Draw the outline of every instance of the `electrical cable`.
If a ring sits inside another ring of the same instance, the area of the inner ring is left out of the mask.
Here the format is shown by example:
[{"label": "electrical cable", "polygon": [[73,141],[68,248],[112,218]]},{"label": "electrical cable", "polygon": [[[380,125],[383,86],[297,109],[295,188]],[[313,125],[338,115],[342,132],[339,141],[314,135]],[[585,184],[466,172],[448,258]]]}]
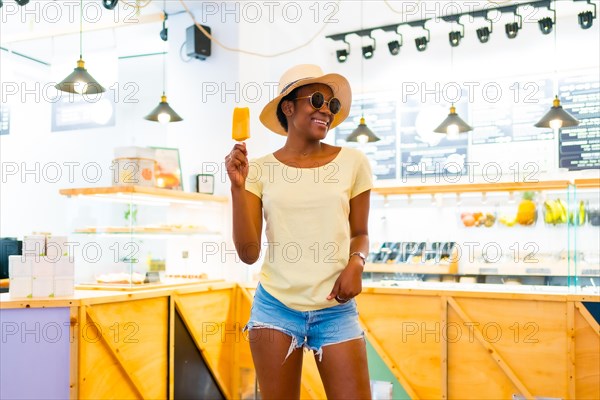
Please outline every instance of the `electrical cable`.
[{"label": "electrical cable", "polygon": [[[272,58],[291,53],[300,49],[306,47],[322,34],[328,24],[324,21],[322,27],[305,43],[290,49],[275,53],[267,54],[230,47],[217,40],[202,27],[196,20],[193,14],[189,9],[185,1],[183,0],[179,0],[179,1],[200,31],[213,42],[217,45],[226,50],[265,58]],[[340,4],[340,0],[336,0],[336,4]]]}]

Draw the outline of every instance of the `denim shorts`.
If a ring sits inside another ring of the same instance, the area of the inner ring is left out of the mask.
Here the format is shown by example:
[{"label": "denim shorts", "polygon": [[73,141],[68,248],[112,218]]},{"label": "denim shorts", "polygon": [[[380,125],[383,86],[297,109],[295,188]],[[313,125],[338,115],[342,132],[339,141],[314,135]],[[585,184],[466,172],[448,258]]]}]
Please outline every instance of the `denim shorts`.
[{"label": "denim shorts", "polygon": [[322,347],[356,339],[364,339],[364,333],[358,322],[358,313],[355,300],[353,299],[345,303],[323,309],[311,311],[297,311],[286,306],[267,292],[259,283],[255,293],[249,321],[243,331],[264,328],[273,329],[284,333],[292,338],[286,359],[295,349],[303,347],[312,350],[322,359]]}]

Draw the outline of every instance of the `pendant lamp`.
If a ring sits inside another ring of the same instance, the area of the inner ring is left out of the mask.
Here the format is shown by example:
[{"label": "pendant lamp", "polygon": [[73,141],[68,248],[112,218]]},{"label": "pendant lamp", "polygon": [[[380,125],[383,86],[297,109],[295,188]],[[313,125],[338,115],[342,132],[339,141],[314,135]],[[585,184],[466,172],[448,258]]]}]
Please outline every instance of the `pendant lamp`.
[{"label": "pendant lamp", "polygon": [[460,133],[468,132],[474,129],[470,126],[463,120],[460,117],[456,112],[457,111],[453,103],[450,108],[450,112],[446,118],[433,132],[439,133],[443,133],[448,134],[449,137],[454,137]]},{"label": "pendant lamp", "polygon": [[105,92],[105,88],[100,85],[89,73],[85,68],[85,64],[82,57],[82,37],[83,9],[82,0],[80,0],[80,56],[77,62],[77,66],[74,71],[59,83],[55,85],[55,88],[64,92],[82,94],[97,94]]},{"label": "pendant lamp", "polygon": [[[181,116],[178,115],[168,103],[165,91],[165,63],[166,53],[163,51],[163,91],[160,102],[149,114],[144,117],[144,119],[161,123],[178,122],[183,120]],[[167,42],[168,38],[168,30],[166,27],[166,21],[168,18],[165,7],[163,11],[164,13],[163,25],[160,36],[163,41]],[[163,8],[165,5],[163,1]]]},{"label": "pendant lamp", "polygon": [[[376,142],[381,139],[378,137],[367,127],[364,116],[364,99],[361,103],[361,116],[359,124],[357,128],[347,137],[346,142],[357,142],[363,144],[370,142]],[[363,90],[364,78],[364,70],[363,61],[364,57],[361,57],[361,91]],[[363,1],[361,0],[361,28],[362,30]]]},{"label": "pendant lamp", "polygon": [[[459,133],[465,133],[474,129],[469,125],[456,113],[456,109],[454,103],[452,103],[450,108],[450,112],[446,118],[433,132],[447,134],[449,138],[456,138]],[[451,74],[454,75],[454,67],[453,54],[455,46],[451,46]],[[458,20],[459,25],[463,25],[459,22]]]},{"label": "pendant lamp", "polygon": [[[562,108],[558,94],[556,94],[551,108],[535,125],[535,127],[542,128],[552,128],[556,133],[563,127],[579,126],[579,121],[575,118],[572,115]],[[555,93],[558,93],[557,64],[557,24],[556,9],[554,9],[554,32],[554,50],[555,78],[554,76]]]}]

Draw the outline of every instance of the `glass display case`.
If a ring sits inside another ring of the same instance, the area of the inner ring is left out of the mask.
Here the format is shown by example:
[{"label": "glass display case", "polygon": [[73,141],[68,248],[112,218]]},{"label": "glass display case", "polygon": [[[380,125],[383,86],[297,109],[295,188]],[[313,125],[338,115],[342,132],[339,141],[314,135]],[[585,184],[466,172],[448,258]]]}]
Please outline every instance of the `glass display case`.
[{"label": "glass display case", "polygon": [[503,285],[534,285],[538,287],[566,287],[570,290],[600,287],[598,244],[600,229],[600,205],[598,180],[582,180],[571,182],[565,180],[540,182],[420,186],[382,187],[373,189],[369,231],[372,246],[365,269],[364,279],[375,284],[393,286],[403,281],[421,282],[472,283]]},{"label": "glass display case", "polygon": [[105,188],[62,189],[60,193],[71,198],[67,213],[71,228],[69,239],[75,262],[75,282],[80,287],[141,288],[149,284],[161,284],[192,282],[200,280],[213,279],[218,268],[205,260],[205,253],[222,245],[226,214],[226,197],[150,187],[134,186],[114,186]]}]

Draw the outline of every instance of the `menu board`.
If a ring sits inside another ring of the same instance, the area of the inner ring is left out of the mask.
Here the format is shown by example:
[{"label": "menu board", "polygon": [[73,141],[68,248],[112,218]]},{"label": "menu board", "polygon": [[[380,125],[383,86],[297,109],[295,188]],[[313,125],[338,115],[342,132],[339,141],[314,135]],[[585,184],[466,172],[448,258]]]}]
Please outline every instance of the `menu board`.
[{"label": "menu board", "polygon": [[583,75],[562,79],[559,84],[559,94],[563,108],[579,121],[579,125],[574,127],[565,127],[560,130],[559,143],[559,159],[560,167],[571,170],[600,169],[600,82],[597,75]]},{"label": "menu board", "polygon": [[58,131],[62,131],[103,127],[115,125],[115,105],[110,96],[91,95],[83,96],[76,94],[68,94],[60,97],[60,99],[52,103],[52,124],[51,129],[53,132]]},{"label": "menu board", "polygon": [[[435,104],[423,104],[409,99],[401,111],[399,132],[400,136],[400,154],[402,179],[420,177],[431,175],[462,175],[467,173],[468,149],[468,134],[462,134],[452,137],[444,133],[436,133],[432,131],[448,116],[449,109]],[[466,122],[468,118],[467,106],[460,103],[455,105],[457,114]]]},{"label": "menu board", "polygon": [[396,100],[392,98],[383,96],[365,97],[353,99],[349,117],[336,128],[335,139],[337,145],[348,146],[346,139],[359,125],[361,116],[364,116],[367,126],[380,140],[376,142],[355,145],[363,150],[372,163],[373,175],[378,179],[395,179],[397,175],[397,129]]},{"label": "menu board", "polygon": [[8,135],[10,132],[10,110],[8,106],[4,104],[0,105],[0,135]]},{"label": "menu board", "polygon": [[498,82],[491,85],[496,93],[492,96],[483,96],[471,104],[471,125],[473,126],[472,141],[473,145],[543,140],[552,140],[555,136],[551,129],[538,128],[534,126],[545,113],[554,96],[551,79],[532,79],[522,78],[517,80]]}]

